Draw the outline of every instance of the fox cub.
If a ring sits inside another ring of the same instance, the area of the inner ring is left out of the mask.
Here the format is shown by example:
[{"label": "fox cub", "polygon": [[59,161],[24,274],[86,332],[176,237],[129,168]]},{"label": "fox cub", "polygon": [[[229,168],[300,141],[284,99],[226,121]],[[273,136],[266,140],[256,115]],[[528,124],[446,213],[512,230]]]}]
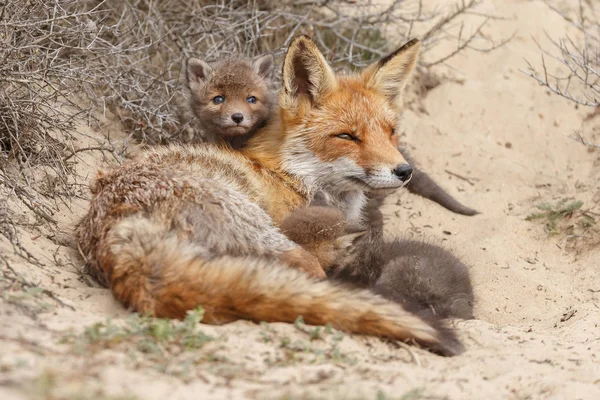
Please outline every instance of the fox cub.
[{"label": "fox cub", "polygon": [[225,59],[211,66],[203,60],[196,58],[188,58],[183,73],[183,104],[180,104],[180,121],[187,126],[188,140],[216,142],[223,141],[235,148],[242,147],[258,130],[266,125],[274,112],[275,100],[270,87],[273,72],[274,60],[271,55],[265,55],[253,61],[243,58],[235,58]]},{"label": "fox cub", "polygon": [[354,261],[341,264],[341,269],[331,268],[331,275],[336,279],[372,288],[376,293],[409,307],[423,315],[430,314],[441,318],[473,319],[474,295],[468,267],[449,251],[439,246],[424,241],[401,239],[386,240],[366,234],[360,236],[353,244],[351,253],[344,256],[349,258],[354,254]]},{"label": "fox cub", "polygon": [[345,221],[342,213],[331,207],[310,206],[294,211],[281,225],[282,232],[289,238],[317,257],[322,266],[331,278],[371,289],[378,294],[411,308],[420,314],[440,317],[469,319],[473,318],[474,297],[468,267],[450,252],[439,246],[421,241],[396,239],[387,241],[377,230],[352,232]]}]

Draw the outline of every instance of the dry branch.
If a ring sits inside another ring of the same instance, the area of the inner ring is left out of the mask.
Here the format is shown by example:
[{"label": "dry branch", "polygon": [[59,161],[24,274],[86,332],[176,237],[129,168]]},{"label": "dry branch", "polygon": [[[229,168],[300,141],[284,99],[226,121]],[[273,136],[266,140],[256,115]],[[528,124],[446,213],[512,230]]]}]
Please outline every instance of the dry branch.
[{"label": "dry branch", "polygon": [[[577,40],[567,35],[556,39],[547,34],[552,46],[551,50],[546,49],[536,42],[541,53],[541,69],[537,69],[531,62],[527,61],[528,68],[522,72],[534,79],[541,85],[557,95],[567,99],[579,106],[591,107],[597,110],[600,106],[600,20],[592,2],[586,2],[579,0],[577,7],[569,12],[560,9],[547,0],[546,5],[577,30]],[[561,66],[563,72],[557,72],[550,70],[547,64],[547,59],[553,60]],[[585,140],[580,132],[576,132],[574,138],[589,147],[600,147]]]}]

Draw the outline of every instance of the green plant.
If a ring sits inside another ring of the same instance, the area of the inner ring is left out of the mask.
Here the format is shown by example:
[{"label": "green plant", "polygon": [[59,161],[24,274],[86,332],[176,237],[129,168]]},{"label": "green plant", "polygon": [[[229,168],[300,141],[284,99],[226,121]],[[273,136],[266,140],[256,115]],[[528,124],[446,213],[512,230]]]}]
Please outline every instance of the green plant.
[{"label": "green plant", "polygon": [[137,351],[144,353],[152,353],[166,356],[170,353],[179,353],[186,350],[198,349],[214,339],[200,331],[200,325],[204,312],[201,308],[189,312],[183,321],[178,321],[134,314],[129,317],[124,326],[113,323],[109,320],[103,323],[97,323],[85,328],[82,334],[63,338],[63,342],[71,343],[80,351],[91,351],[117,347],[123,343],[132,344]]},{"label": "green plant", "polygon": [[546,230],[551,235],[555,235],[559,234],[567,229],[571,229],[577,227],[584,230],[594,226],[596,222],[594,217],[587,210],[582,210],[583,202],[575,200],[571,201],[565,197],[554,204],[548,203],[542,203],[535,206],[541,212],[536,212],[531,214],[526,217],[526,221],[542,221]]}]

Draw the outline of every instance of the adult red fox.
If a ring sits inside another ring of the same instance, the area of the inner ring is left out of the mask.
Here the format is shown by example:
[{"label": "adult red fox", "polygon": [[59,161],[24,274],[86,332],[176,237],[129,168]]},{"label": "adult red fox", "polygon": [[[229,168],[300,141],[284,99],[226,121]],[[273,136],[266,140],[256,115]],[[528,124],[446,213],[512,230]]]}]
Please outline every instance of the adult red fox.
[{"label": "adult red fox", "polygon": [[283,81],[278,114],[240,150],[213,144],[178,146],[149,150],[130,162],[99,175],[91,187],[93,195],[89,211],[77,227],[79,245],[87,261],[87,268],[108,284],[116,298],[132,310],[160,317],[183,318],[188,310],[201,306],[205,309],[204,323],[221,324],[240,319],[273,322],[293,322],[300,315],[307,324],[320,325],[329,323],[340,330],[418,343],[441,354],[450,355],[460,352],[461,347],[452,332],[433,319],[417,315],[405,307],[371,292],[316,278],[324,275],[316,258],[284,236],[278,227],[293,211],[312,202],[318,192],[321,201],[340,210],[350,223],[359,223],[367,193],[392,190],[404,186],[410,179],[412,170],[397,149],[396,127],[402,93],[416,60],[420,42],[414,39],[355,76],[336,76],[313,41],[301,35],[290,44],[283,66]]},{"label": "adult red fox", "polygon": [[[270,90],[274,61],[272,55],[264,55],[252,61],[245,58],[225,58],[211,66],[201,59],[191,58],[187,60],[181,74],[182,92],[178,99],[178,108],[180,121],[185,128],[185,141],[225,142],[235,149],[243,148],[250,138],[272,118],[278,111],[275,105],[274,94]],[[476,215],[477,211],[461,204],[436,183],[427,173],[416,167],[414,162],[406,149],[400,148],[401,153],[413,168],[412,178],[405,187],[408,191],[433,201],[453,212],[464,215]]]}]

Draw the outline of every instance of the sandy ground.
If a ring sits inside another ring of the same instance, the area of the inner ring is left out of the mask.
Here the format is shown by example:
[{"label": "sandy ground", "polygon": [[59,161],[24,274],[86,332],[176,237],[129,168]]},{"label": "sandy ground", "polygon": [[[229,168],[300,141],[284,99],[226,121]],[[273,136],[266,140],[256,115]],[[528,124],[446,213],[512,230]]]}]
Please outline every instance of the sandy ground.
[{"label": "sandy ground", "polygon": [[[421,111],[409,109],[404,118],[405,137],[418,164],[461,201],[483,212],[475,217],[459,217],[430,202],[404,192],[391,197],[385,207],[388,234],[430,238],[443,243],[470,264],[477,298],[476,320],[453,322],[468,351],[455,358],[442,358],[424,351],[377,339],[322,331],[317,333],[309,326],[280,324],[258,325],[242,321],[219,327],[200,325],[198,331],[214,338],[199,348],[182,352],[177,343],[140,346],[140,336],[123,337],[88,328],[109,318],[116,327],[132,320],[106,289],[88,285],[77,272],[82,264],[75,250],[57,244],[60,240],[34,228],[21,230],[23,245],[44,263],[43,267],[25,262],[3,238],[0,250],[11,268],[34,286],[49,290],[59,301],[33,288],[25,290],[19,285],[0,294],[0,399],[50,398],[71,399],[90,398],[191,399],[261,398],[276,399],[408,399],[429,398],[468,399],[600,399],[600,247],[591,240],[574,238],[562,233],[550,238],[541,224],[524,220],[539,203],[574,197],[590,207],[600,195],[600,154],[568,138],[591,110],[578,110],[564,99],[551,95],[518,70],[526,67],[524,59],[539,62],[539,52],[532,38],[545,42],[544,30],[555,36],[569,31],[565,22],[539,1],[484,1],[483,8],[507,19],[492,21],[488,33],[503,38],[516,31],[516,36],[508,45],[491,53],[469,52],[452,60],[452,68],[438,71],[452,77],[426,94]],[[88,201],[79,198],[54,216],[66,231],[85,211]],[[84,183],[104,161],[96,154],[82,153],[78,170]],[[599,122],[591,119],[582,127],[589,133]],[[25,209],[19,219],[32,220]]]}]

